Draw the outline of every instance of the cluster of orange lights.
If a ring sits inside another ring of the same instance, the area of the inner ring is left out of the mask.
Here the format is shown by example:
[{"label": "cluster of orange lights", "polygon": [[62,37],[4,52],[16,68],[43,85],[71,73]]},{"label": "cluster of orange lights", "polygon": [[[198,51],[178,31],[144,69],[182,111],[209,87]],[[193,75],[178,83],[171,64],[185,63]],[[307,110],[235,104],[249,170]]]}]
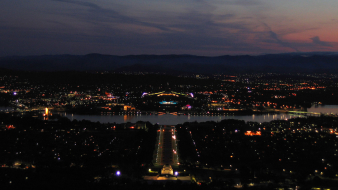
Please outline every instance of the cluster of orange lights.
[{"label": "cluster of orange lights", "polygon": [[159,94],[156,96],[174,96],[179,97],[179,95],[171,93],[165,94],[164,92],[163,94]]},{"label": "cluster of orange lights", "polygon": [[229,79],[226,79],[222,81],[232,82],[236,82],[236,80]]},{"label": "cluster of orange lights", "polygon": [[244,133],[244,135],[249,136],[261,136],[261,131],[253,132],[252,131],[248,131]]},{"label": "cluster of orange lights", "polygon": [[[300,86],[298,87],[294,87],[287,89],[283,89],[286,90],[303,90],[308,89],[313,90],[320,89],[324,89],[327,87],[321,86],[314,86],[316,87],[310,86]],[[280,88],[275,86],[273,87],[264,88],[263,90],[272,91],[270,90],[275,90],[279,91],[282,89]]]},{"label": "cluster of orange lights", "polygon": [[9,129],[14,129],[16,128],[12,125],[6,125],[6,128]]}]

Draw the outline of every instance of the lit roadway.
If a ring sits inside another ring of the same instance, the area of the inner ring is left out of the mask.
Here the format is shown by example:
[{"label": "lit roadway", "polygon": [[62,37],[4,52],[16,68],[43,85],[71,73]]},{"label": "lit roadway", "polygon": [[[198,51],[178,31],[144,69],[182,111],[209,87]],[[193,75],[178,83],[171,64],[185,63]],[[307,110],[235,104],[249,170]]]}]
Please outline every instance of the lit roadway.
[{"label": "lit roadway", "polygon": [[158,134],[157,150],[156,155],[155,165],[160,166],[167,164],[169,164],[173,166],[178,166],[178,159],[177,146],[175,128],[174,126],[169,126],[165,125],[159,127]]},{"label": "lit roadway", "polygon": [[[178,162],[177,144],[175,127],[174,126],[170,126],[164,125],[165,126],[160,126],[158,130],[158,136],[154,158],[154,166],[160,168],[162,168],[164,164],[169,164],[174,167],[178,167],[179,163]],[[144,180],[148,181],[148,183],[152,183],[152,181],[163,181],[161,182],[170,181],[174,181],[179,180],[184,183],[191,183],[191,179],[190,175],[188,176],[143,176]]]}]

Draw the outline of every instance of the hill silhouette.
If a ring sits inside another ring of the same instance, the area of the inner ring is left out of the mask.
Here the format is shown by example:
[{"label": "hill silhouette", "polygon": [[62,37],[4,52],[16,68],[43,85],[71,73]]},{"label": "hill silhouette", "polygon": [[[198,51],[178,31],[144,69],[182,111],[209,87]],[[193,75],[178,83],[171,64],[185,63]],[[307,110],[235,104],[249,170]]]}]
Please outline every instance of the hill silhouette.
[{"label": "hill silhouette", "polygon": [[128,72],[150,72],[154,73],[158,72],[175,73],[199,73],[203,74],[226,73],[265,73],[269,72],[276,73],[337,73],[338,69],[338,54],[334,52],[325,52],[323,53],[295,53],[275,54],[255,56],[244,55],[236,56],[220,56],[214,57],[187,55],[136,55],[120,56],[96,54],[96,53],[84,55],[53,55],[31,56],[22,56],[0,57],[0,68],[28,71],[105,71]]}]

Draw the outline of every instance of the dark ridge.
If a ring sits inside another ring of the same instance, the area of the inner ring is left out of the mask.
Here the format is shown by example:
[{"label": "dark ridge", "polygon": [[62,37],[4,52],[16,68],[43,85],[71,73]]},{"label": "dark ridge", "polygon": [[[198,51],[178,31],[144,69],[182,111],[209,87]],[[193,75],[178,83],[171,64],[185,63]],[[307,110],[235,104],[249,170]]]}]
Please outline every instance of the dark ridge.
[{"label": "dark ridge", "polygon": [[33,71],[99,71],[136,72],[171,73],[198,73],[202,74],[229,73],[265,73],[269,72],[278,73],[338,73],[338,53],[334,52],[326,52],[300,53],[294,53],[272,54],[255,56],[245,55],[232,56],[228,55],[213,57],[189,55],[130,55],[122,56],[106,55],[95,53],[84,55],[53,55],[31,56],[22,56],[0,57],[0,67],[14,70]]}]

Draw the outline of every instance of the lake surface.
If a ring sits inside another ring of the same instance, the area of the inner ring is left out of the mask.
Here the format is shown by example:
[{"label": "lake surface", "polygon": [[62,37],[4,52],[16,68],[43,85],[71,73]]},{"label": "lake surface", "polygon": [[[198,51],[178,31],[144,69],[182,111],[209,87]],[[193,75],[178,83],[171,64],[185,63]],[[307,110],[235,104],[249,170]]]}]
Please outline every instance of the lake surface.
[{"label": "lake surface", "polygon": [[[127,115],[89,115],[67,114],[64,113],[63,116],[65,116],[71,120],[84,120],[82,119],[89,120],[95,122],[100,121],[98,122],[105,123],[124,123],[129,122],[134,123],[138,121],[148,121],[153,124],[157,123],[163,125],[171,125],[182,124],[185,122],[191,122],[220,121],[226,119],[233,119],[244,120],[245,122],[250,121],[258,122],[260,123],[265,122],[269,122],[273,120],[282,120],[289,119],[297,117],[306,117],[301,115],[294,115],[282,113],[278,114],[249,115],[242,115],[208,116],[204,115],[200,116],[196,115],[180,115],[180,116],[168,114],[160,115],[131,115],[133,116]],[[324,113],[325,114],[327,113],[338,114],[338,105],[320,105],[318,106],[314,106],[308,109],[308,112]]]},{"label": "lake surface", "polygon": [[[268,122],[279,119],[280,120],[290,119],[296,117],[305,117],[301,115],[294,115],[282,113],[278,114],[249,115],[232,115],[210,116],[204,115],[200,116],[196,115],[180,115],[180,116],[168,114],[160,115],[106,115],[85,115],[71,114],[63,112],[59,114],[72,120],[76,119],[77,120],[89,120],[94,122],[98,121],[102,123],[124,123],[129,122],[134,123],[138,121],[148,121],[153,124],[157,123],[163,125],[171,125],[182,124],[185,122],[191,122],[220,121],[226,119],[235,119],[247,121],[261,122]],[[319,105],[317,106],[313,106],[310,108],[308,108],[308,112],[313,112],[327,114],[338,114],[338,105]],[[11,107],[0,107],[0,112],[14,111]]]},{"label": "lake surface", "polygon": [[253,115],[241,116],[236,115],[222,116],[208,116],[184,115],[178,116],[169,114],[159,115],[136,115],[132,116],[128,115],[89,115],[67,114],[64,113],[63,116],[65,116],[71,120],[84,120],[82,119],[89,120],[95,122],[100,121],[98,122],[105,123],[124,123],[129,122],[134,123],[138,121],[148,121],[153,124],[157,123],[163,125],[171,125],[182,124],[185,122],[191,122],[220,121],[226,119],[235,119],[247,121],[264,122],[268,122],[272,120],[282,119],[281,120],[294,118],[295,117],[305,117],[300,115],[276,114]]}]

